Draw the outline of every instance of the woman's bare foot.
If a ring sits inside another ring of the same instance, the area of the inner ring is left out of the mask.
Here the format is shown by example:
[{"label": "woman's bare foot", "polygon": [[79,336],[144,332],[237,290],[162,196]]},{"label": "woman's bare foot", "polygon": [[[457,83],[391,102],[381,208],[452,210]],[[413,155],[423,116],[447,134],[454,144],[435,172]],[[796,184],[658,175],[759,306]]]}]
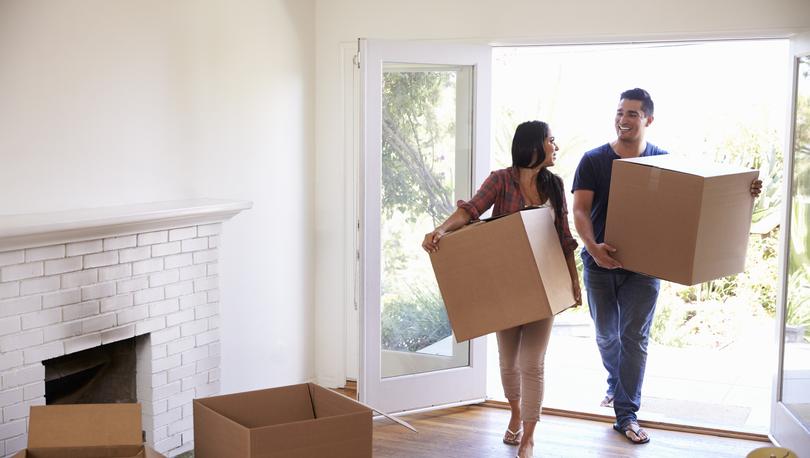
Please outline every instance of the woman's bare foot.
[{"label": "woman's bare foot", "polygon": [[522,443],[519,448],[517,458],[533,458],[533,445],[534,445],[533,441],[531,442]]}]

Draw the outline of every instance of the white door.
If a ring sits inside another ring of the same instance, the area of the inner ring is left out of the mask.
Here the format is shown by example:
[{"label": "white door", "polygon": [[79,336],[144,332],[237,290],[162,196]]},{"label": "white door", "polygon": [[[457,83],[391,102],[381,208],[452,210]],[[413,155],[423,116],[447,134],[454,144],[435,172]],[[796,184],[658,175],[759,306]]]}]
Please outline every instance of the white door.
[{"label": "white door", "polygon": [[793,60],[791,110],[788,147],[785,156],[785,197],[780,272],[781,284],[778,315],[779,331],[779,351],[777,372],[774,383],[774,399],[772,407],[771,435],[775,442],[794,451],[800,456],[810,456],[810,33],[792,39],[791,49]]},{"label": "white door", "polygon": [[457,343],[452,335],[428,256],[420,247],[423,236],[453,212],[457,200],[470,198],[474,184],[480,184],[489,171],[489,144],[491,49],[487,46],[360,40],[359,69],[361,80],[361,196],[360,200],[361,348],[358,399],[388,413],[482,401],[486,392],[486,339]]}]

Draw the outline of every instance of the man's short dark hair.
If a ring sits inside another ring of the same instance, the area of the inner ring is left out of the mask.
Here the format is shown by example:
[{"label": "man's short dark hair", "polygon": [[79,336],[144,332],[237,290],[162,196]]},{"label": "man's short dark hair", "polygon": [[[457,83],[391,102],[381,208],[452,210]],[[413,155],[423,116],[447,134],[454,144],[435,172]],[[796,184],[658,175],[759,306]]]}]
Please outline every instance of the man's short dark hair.
[{"label": "man's short dark hair", "polygon": [[633,89],[627,90],[621,93],[620,100],[637,100],[642,102],[642,110],[647,118],[654,114],[654,104],[649,93],[645,90],[640,88],[635,88]]}]

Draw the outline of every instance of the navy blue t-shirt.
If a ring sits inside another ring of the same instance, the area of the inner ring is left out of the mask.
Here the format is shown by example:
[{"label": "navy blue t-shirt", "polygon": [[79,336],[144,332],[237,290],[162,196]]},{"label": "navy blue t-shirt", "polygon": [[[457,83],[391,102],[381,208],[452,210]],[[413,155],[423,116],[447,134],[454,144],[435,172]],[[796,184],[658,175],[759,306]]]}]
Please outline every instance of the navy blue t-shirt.
[{"label": "navy blue t-shirt", "polygon": [[[622,158],[616,154],[608,143],[585,153],[582,158],[576,170],[572,187],[572,192],[579,190],[589,190],[594,191],[591,213],[591,217],[596,243],[604,243],[604,238],[613,160]],[[590,268],[601,269],[595,262],[583,245],[581,255],[584,265]],[[667,152],[648,142],[645,151],[639,156],[649,156],[667,154]]]}]

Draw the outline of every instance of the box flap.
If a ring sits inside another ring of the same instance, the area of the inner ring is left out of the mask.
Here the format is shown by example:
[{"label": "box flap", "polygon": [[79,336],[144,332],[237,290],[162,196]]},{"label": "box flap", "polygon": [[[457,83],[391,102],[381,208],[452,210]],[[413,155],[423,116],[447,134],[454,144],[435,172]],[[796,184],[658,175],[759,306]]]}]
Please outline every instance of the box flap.
[{"label": "box flap", "polygon": [[573,295],[571,278],[554,223],[554,214],[552,208],[546,207],[529,212],[521,212],[529,242],[533,253],[541,282],[548,300],[548,306],[552,314],[556,314],[572,306],[576,301]]},{"label": "box flap", "polygon": [[703,177],[710,177],[727,175],[739,173],[748,173],[752,170],[740,166],[724,164],[719,164],[708,161],[697,161],[688,159],[677,155],[668,154],[666,155],[646,156],[637,158],[619,159],[617,161],[627,162],[645,166],[656,167],[677,172]]},{"label": "box flap", "polygon": [[289,386],[217,396],[194,400],[246,428],[253,428],[313,419],[315,415],[307,383]]},{"label": "box flap", "polygon": [[143,445],[141,422],[141,409],[139,404],[82,404],[78,405],[64,405],[32,406],[30,410],[28,449],[59,447],[71,448],[76,447],[113,446],[139,446]]}]

